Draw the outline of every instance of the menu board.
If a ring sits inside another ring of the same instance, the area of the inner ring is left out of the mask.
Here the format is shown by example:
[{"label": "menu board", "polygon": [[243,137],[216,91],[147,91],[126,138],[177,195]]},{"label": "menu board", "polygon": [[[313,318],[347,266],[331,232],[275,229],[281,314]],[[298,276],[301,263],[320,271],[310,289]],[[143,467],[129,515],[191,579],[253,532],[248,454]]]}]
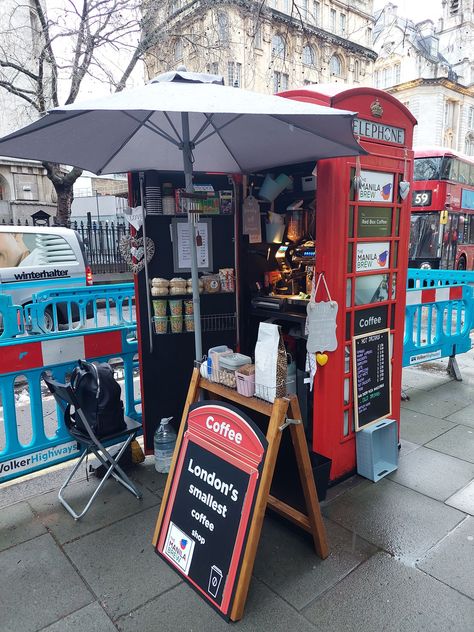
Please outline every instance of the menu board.
[{"label": "menu board", "polygon": [[391,375],[390,352],[390,329],[384,329],[365,335],[353,337],[353,371],[354,393],[354,411],[355,427],[357,431],[390,415],[391,411]]},{"label": "menu board", "polygon": [[267,447],[267,440],[252,421],[232,406],[215,402],[205,402],[191,406],[177,460],[166,508],[157,543],[157,553],[161,556],[222,615],[229,617],[235,585],[239,577],[241,561],[245,551],[248,530],[252,520],[254,504]]}]

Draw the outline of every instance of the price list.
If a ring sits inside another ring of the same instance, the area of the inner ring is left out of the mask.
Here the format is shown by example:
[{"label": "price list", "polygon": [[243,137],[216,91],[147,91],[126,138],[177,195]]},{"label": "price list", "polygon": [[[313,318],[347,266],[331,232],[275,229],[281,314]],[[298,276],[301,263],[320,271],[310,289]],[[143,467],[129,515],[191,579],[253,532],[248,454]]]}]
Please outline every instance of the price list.
[{"label": "price list", "polygon": [[391,414],[391,383],[389,346],[390,342],[390,332],[388,328],[368,335],[353,337],[354,387],[354,411],[356,431]]}]

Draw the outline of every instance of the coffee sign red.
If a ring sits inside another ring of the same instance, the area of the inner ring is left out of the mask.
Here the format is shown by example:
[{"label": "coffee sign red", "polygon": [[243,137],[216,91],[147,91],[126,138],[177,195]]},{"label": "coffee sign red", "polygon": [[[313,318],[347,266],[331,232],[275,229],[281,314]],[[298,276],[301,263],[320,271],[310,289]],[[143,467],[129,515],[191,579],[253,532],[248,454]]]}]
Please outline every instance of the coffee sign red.
[{"label": "coffee sign red", "polygon": [[252,520],[254,504],[267,448],[267,440],[255,424],[242,412],[230,405],[219,402],[206,402],[191,405],[174,471],[163,519],[158,536],[156,551],[220,613],[228,617],[231,609],[235,585],[238,580],[241,562],[246,546],[248,531]]}]

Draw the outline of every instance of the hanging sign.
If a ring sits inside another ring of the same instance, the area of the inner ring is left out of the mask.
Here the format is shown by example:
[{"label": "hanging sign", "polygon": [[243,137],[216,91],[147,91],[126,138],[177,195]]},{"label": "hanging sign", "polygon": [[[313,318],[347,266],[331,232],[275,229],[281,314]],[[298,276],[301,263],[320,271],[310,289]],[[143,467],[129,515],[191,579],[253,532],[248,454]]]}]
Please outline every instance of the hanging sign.
[{"label": "hanging sign", "polygon": [[362,242],[357,244],[356,257],[356,272],[360,272],[386,269],[389,267],[390,253],[390,246],[389,242]]},{"label": "hanging sign", "polygon": [[[191,271],[191,247],[189,223],[187,219],[175,218],[172,221],[173,261],[175,273]],[[196,245],[197,259],[197,263],[199,271],[212,271],[213,267],[212,248],[212,220],[203,218],[196,222],[194,226]]]},{"label": "hanging sign", "polygon": [[[332,300],[325,278],[324,273],[320,273],[317,282],[313,284],[313,289],[310,300],[307,306],[306,332],[307,336],[307,349],[308,353],[322,353],[326,351],[333,351],[337,349],[338,344],[336,335],[338,306],[337,302]],[[321,279],[322,279],[329,300],[317,302],[315,300]],[[327,357],[324,363],[317,357],[317,361],[322,367],[327,361]]]},{"label": "hanging sign", "polygon": [[231,405],[210,401],[191,405],[179,450],[163,517],[157,539],[156,551],[206,600],[223,615],[228,617],[232,606],[234,589],[239,577],[241,561],[246,549],[248,529],[252,521],[255,500],[268,443],[265,437],[250,419]]},{"label": "hanging sign", "polygon": [[391,412],[391,374],[390,351],[390,329],[384,329],[365,335],[353,337],[353,372],[354,394],[354,415],[356,431],[389,416]]},{"label": "hanging sign", "polygon": [[124,209],[124,217],[127,222],[134,228],[138,231],[142,227],[143,221],[143,211],[141,205],[136,207],[129,207]]},{"label": "hanging sign", "polygon": [[259,243],[262,241],[261,230],[260,205],[257,199],[253,195],[249,195],[244,201],[242,207],[242,228],[243,234],[249,235],[249,243]]},{"label": "hanging sign", "polygon": [[358,194],[359,201],[380,202],[393,202],[393,194],[394,174],[374,171],[361,170],[359,183]]}]

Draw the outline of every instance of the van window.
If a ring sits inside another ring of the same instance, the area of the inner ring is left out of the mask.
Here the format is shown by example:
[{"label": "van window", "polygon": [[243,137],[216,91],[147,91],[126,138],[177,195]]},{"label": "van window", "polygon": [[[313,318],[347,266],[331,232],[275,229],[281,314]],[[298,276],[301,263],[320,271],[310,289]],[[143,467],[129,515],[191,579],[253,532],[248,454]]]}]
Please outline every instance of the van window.
[{"label": "van window", "polygon": [[63,264],[72,264],[77,263],[77,259],[71,246],[63,237],[56,234],[42,232],[34,233],[29,233],[15,232],[13,228],[11,232],[0,232],[0,268],[45,266]]}]

